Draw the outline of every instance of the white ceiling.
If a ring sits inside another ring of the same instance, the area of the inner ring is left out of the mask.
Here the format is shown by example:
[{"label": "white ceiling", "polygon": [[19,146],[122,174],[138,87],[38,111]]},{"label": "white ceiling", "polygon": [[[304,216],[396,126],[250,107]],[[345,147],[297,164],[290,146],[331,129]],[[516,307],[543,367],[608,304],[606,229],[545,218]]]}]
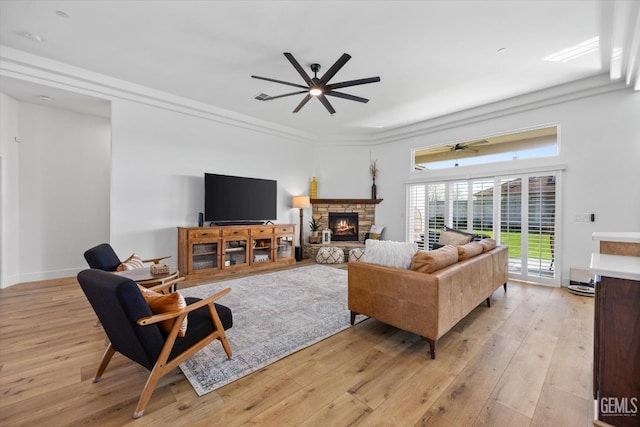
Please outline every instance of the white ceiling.
[{"label": "white ceiling", "polygon": [[[114,1],[88,0],[56,1],[0,0],[0,44],[78,67],[212,105],[230,111],[317,136],[368,135],[610,71],[611,41],[622,33],[623,42],[633,47],[631,39],[640,33],[635,23],[638,0],[615,1],[633,12],[631,17],[617,20],[610,0],[414,1]],[[332,116],[313,98],[298,114],[291,113],[304,95],[300,95],[264,102],[253,99],[259,92],[275,95],[296,91],[292,87],[250,78],[252,74],[303,84],[302,79],[282,54],[290,51],[304,68],[317,61],[325,71],[345,52],[353,57],[331,81],[336,82],[380,75],[382,82],[342,89],[347,93],[371,99],[368,105],[332,97],[328,98],[338,112]],[[600,49],[569,62],[548,62],[543,57],[595,37],[601,37]],[[13,78],[1,77],[2,91],[36,101],[47,87],[34,88]],[[23,36],[23,31],[40,35],[43,42],[35,42]],[[632,49],[633,56],[623,51],[623,61],[639,57]],[[616,21],[627,26],[621,31],[616,29]],[[65,98],[59,93],[50,96],[58,99]],[[92,102],[79,95],[79,102]],[[69,17],[58,16],[57,11],[65,12]]]}]

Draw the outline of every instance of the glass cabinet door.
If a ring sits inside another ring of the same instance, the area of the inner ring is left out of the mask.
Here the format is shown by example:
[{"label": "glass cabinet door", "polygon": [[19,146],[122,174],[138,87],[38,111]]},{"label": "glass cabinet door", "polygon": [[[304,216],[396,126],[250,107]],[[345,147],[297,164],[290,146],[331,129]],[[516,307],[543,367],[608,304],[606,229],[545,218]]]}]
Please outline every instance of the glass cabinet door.
[{"label": "glass cabinet door", "polygon": [[218,242],[201,242],[201,243],[192,243],[192,256],[191,258],[193,271],[218,268]]},{"label": "glass cabinet door", "polygon": [[251,262],[253,263],[268,262],[272,261],[272,238],[270,237],[267,238],[264,237],[260,238],[252,238],[252,257]]},{"label": "glass cabinet door", "polygon": [[287,235],[285,236],[280,236],[276,237],[276,260],[284,259],[293,257],[293,235]]},{"label": "glass cabinet door", "polygon": [[228,267],[226,268],[240,265],[244,265],[248,263],[247,252],[247,239],[238,239],[230,240],[224,239],[223,243],[224,245],[224,263],[223,268]]}]

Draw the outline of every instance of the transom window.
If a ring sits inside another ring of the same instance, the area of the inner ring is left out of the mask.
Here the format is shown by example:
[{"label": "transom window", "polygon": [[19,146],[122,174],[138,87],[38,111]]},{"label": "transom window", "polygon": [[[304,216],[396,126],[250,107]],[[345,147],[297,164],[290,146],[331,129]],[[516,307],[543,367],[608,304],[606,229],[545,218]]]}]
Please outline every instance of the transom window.
[{"label": "transom window", "polygon": [[419,171],[440,169],[488,163],[513,161],[519,159],[554,156],[558,154],[557,125],[542,128],[507,134],[493,136],[477,140],[465,141],[434,147],[428,147],[414,150],[414,169]]}]

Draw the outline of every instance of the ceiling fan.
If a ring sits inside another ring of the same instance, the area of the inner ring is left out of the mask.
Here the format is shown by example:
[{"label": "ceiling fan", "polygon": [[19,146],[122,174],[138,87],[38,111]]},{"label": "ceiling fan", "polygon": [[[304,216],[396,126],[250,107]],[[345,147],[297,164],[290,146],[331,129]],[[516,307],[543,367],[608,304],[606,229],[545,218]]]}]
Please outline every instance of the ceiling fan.
[{"label": "ceiling fan", "polygon": [[485,139],[485,140],[476,141],[467,143],[456,143],[455,145],[451,146],[450,151],[460,152],[463,151],[467,150],[475,152],[478,152],[479,150],[475,148],[473,148],[473,146],[483,144],[490,142]]},{"label": "ceiling fan", "polygon": [[275,96],[261,95],[257,96],[256,99],[266,101],[289,96],[301,94],[307,94],[292,112],[297,113],[312,97],[316,97],[332,115],[336,112],[326,97],[327,96],[332,96],[358,102],[367,103],[368,99],[336,91],[336,89],[377,82],[380,82],[380,77],[375,77],[353,80],[330,84],[329,82],[340,69],[344,66],[351,56],[345,53],[318,79],[317,74],[320,70],[320,65],[315,63],[310,65],[311,70],[314,74],[314,77],[310,77],[301,66],[291,53],[284,52],[285,56],[301,76],[306,84],[305,85],[278,80],[270,78],[253,75],[250,77],[296,87],[303,89],[295,92]]}]

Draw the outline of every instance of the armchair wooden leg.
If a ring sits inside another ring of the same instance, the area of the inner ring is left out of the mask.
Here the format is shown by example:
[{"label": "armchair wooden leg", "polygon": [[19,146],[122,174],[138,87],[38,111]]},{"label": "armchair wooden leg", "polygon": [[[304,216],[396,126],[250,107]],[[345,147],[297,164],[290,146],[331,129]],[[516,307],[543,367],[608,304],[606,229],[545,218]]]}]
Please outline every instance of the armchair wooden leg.
[{"label": "armchair wooden leg", "polygon": [[220,336],[217,338],[221,343],[226,354],[229,359],[232,357],[232,351],[221,321],[213,303],[208,306],[210,314],[216,330]]},{"label": "armchair wooden leg", "polygon": [[94,377],[94,383],[101,381],[101,378],[115,352],[113,346],[110,342],[104,353],[101,361]]},{"label": "armchair wooden leg", "polygon": [[486,297],[486,302],[488,307],[490,308],[491,306],[491,300],[489,296],[487,299]]},{"label": "armchair wooden leg", "polygon": [[165,373],[164,370],[164,366],[158,366],[158,362],[151,372],[144,387],[139,400],[136,408],[133,415],[133,418],[139,418],[143,416],[144,412],[153,392],[159,381]]},{"label": "armchair wooden leg", "polygon": [[228,358],[229,359],[231,359],[232,355],[232,351],[230,345],[230,344],[224,331],[223,332],[222,330],[221,335],[218,339],[219,339]]},{"label": "armchair wooden leg", "polygon": [[355,323],[355,321],[357,313],[356,313],[352,311],[350,313],[350,324],[353,326]]}]

